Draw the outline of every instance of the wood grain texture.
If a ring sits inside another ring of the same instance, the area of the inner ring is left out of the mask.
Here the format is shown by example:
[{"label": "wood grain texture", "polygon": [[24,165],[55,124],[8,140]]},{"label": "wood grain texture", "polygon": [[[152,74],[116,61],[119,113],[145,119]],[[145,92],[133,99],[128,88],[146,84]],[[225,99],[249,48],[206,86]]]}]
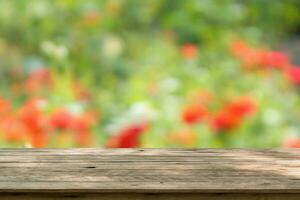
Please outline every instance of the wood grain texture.
[{"label": "wood grain texture", "polygon": [[172,193],[177,193],[173,199],[179,199],[180,195],[189,194],[189,199],[200,199],[210,194],[211,198],[202,199],[217,199],[219,193],[229,197],[226,199],[234,199],[234,195],[240,195],[257,199],[278,199],[283,195],[289,195],[290,199],[300,199],[300,150],[292,149],[256,150],[226,149],[142,149],[1,149],[0,154],[0,191],[2,195],[7,195],[5,199],[9,199],[19,195],[36,194],[24,199],[38,199],[38,193],[51,193],[55,195],[71,194],[76,196],[89,194],[89,199],[93,199],[93,194],[103,194],[101,199],[109,199],[109,195],[120,195],[117,199],[127,199],[119,193],[131,194],[132,199],[150,199],[151,195],[145,194],[159,195],[167,199]]},{"label": "wood grain texture", "polygon": [[134,200],[300,200],[300,194],[272,194],[268,193],[264,194],[260,193],[261,194],[245,193],[240,194],[222,193],[211,193],[207,194],[203,193],[45,193],[6,193],[1,195],[1,199],[10,200],[73,200]]}]

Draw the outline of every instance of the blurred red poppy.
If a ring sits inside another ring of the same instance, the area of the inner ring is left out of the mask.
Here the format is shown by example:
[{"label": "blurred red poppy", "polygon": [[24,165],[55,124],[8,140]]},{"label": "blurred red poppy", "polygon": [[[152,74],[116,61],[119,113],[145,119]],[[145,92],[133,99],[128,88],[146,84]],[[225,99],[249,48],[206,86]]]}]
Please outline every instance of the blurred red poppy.
[{"label": "blurred red poppy", "polygon": [[275,68],[280,69],[284,68],[288,66],[290,62],[289,57],[284,53],[277,51],[268,51],[264,53],[263,58],[262,65],[266,66],[267,67]]},{"label": "blurred red poppy", "polygon": [[45,132],[37,132],[33,134],[31,134],[31,139],[30,144],[31,142],[32,147],[37,148],[43,148],[47,147],[47,146],[49,142],[49,138],[47,133]]},{"label": "blurred red poppy", "polygon": [[183,58],[188,59],[195,59],[193,58],[197,57],[198,53],[198,49],[196,45],[195,44],[191,44],[187,43],[189,44],[184,44],[181,48],[181,54]]},{"label": "blurred red poppy", "polygon": [[9,101],[5,100],[5,99],[0,97],[0,114],[3,113],[4,113],[10,110],[10,106],[11,106]]},{"label": "blurred red poppy", "polygon": [[90,147],[94,145],[95,141],[95,139],[91,133],[92,132],[86,131],[76,131],[75,136],[75,140],[76,144],[80,147]]},{"label": "blurred red poppy", "polygon": [[245,41],[241,40],[237,40],[233,41],[230,45],[230,49],[232,54],[236,56],[241,56],[245,54],[248,50],[248,45]]},{"label": "blurred red poppy", "polygon": [[129,126],[122,130],[116,135],[109,139],[108,144],[107,142],[106,147],[113,148],[132,148],[139,147],[139,141],[140,135],[146,131],[148,127],[148,124],[144,123],[140,124],[137,124]]},{"label": "blurred red poppy", "polygon": [[289,81],[293,84],[296,85],[300,85],[300,67],[296,66],[291,66],[287,68],[285,73],[288,80]]},{"label": "blurred red poppy", "polygon": [[18,115],[20,120],[26,127],[28,131],[28,136],[30,144],[34,147],[38,148],[42,148],[47,146],[49,142],[47,126],[47,116],[44,114],[43,109],[44,104],[45,105],[46,101],[42,99],[38,98],[32,98],[34,99],[30,99],[22,106],[18,112]]},{"label": "blurred red poppy", "polygon": [[218,132],[221,131],[227,131],[232,130],[238,127],[244,118],[244,117],[254,113],[255,112],[257,108],[256,101],[252,98],[248,96],[243,96],[245,97],[239,97],[232,100],[232,101],[225,105],[223,109],[212,117],[211,121],[211,125],[213,130]]},{"label": "blurred red poppy", "polygon": [[3,120],[0,125],[0,129],[3,134],[4,138],[9,142],[23,142],[27,140],[28,138],[28,131],[26,126],[16,118],[14,116],[10,116]]},{"label": "blurred red poppy", "polygon": [[58,129],[66,129],[71,128],[74,124],[74,118],[71,113],[63,109],[58,109],[51,114],[49,122],[51,127]]},{"label": "blurred red poppy", "polygon": [[96,117],[94,113],[88,112],[87,113],[83,113],[82,115],[74,117],[73,120],[71,128],[75,133],[75,140],[78,146],[79,145],[81,147],[89,147],[94,145],[95,139],[90,131],[90,130],[92,126],[96,121]]},{"label": "blurred red poppy", "polygon": [[96,121],[96,114],[91,112],[88,112],[84,113],[79,116],[73,117],[72,121],[74,122],[71,124],[71,128],[76,131],[88,131],[91,127]]},{"label": "blurred red poppy", "polygon": [[291,137],[287,138],[284,142],[283,146],[287,148],[300,148],[300,138],[294,137]]},{"label": "blurred red poppy", "polygon": [[228,104],[226,109],[231,113],[238,116],[242,117],[253,113],[256,111],[256,103],[254,99],[250,97],[246,96],[244,97],[240,97],[235,99],[231,102]]},{"label": "blurred red poppy", "polygon": [[45,101],[41,99],[35,98],[28,100],[20,109],[18,112],[19,117],[21,121],[25,124],[31,133],[34,133],[43,131],[46,125],[46,121],[47,121],[46,117],[42,111],[42,104],[46,102]]},{"label": "blurred red poppy", "polygon": [[212,129],[217,132],[228,131],[232,130],[236,128],[240,125],[241,119],[241,117],[236,115],[236,114],[231,112],[227,110],[224,110],[214,115],[210,121]]},{"label": "blurred red poppy", "polygon": [[264,49],[250,47],[245,41],[234,41],[231,45],[231,51],[234,56],[238,57],[246,68],[250,68],[263,67],[269,68],[282,69],[288,66],[290,62],[288,55],[282,52],[278,51],[271,51]]},{"label": "blurred red poppy", "polygon": [[182,120],[186,123],[189,124],[193,124],[201,122],[206,117],[208,116],[208,112],[207,108],[203,106],[204,105],[197,103],[193,103],[195,104],[190,104],[185,106],[182,111],[181,116]]}]

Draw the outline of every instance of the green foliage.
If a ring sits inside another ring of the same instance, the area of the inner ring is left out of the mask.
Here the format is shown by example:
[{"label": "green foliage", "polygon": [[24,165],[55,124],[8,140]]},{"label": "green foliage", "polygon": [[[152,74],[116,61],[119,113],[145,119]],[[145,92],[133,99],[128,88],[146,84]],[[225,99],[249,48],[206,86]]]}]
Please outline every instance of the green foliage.
[{"label": "green foliage", "polygon": [[[127,126],[145,120],[149,125],[147,133],[143,135],[141,145],[147,147],[168,147],[181,146],[212,147],[274,147],[282,145],[282,140],[288,135],[300,135],[299,118],[299,100],[297,88],[289,84],[277,70],[272,71],[270,76],[263,76],[263,72],[246,72],[241,63],[231,54],[229,47],[233,41],[241,39],[249,42],[253,47],[279,50],[280,44],[300,32],[300,3],[296,0],[248,0],[111,0],[0,0],[0,94],[3,98],[10,99],[16,111],[30,98],[38,96],[49,100],[49,111],[79,103],[86,110],[90,110],[100,113],[92,130],[98,141],[92,145],[102,146],[115,133]],[[216,113],[224,103],[235,97],[249,95],[253,97],[258,105],[257,111],[237,128],[229,133],[214,133],[209,126],[204,123],[193,125],[185,124],[180,117],[183,108],[189,101],[189,95],[195,91],[208,91],[213,94],[214,98],[209,107],[210,113]],[[54,86],[30,94],[23,86],[31,73],[42,67],[50,71]],[[198,137],[186,139],[193,140],[192,144],[181,143],[176,140],[169,139],[171,133],[181,129],[189,135],[194,134]],[[74,81],[90,92],[90,97],[83,100],[78,98],[71,89]],[[199,52],[191,60],[184,57],[182,48],[188,44],[193,44]],[[19,146],[19,143],[5,143],[1,146]],[[15,92],[14,87],[21,88],[19,92]],[[49,146],[59,146],[54,142]]]}]

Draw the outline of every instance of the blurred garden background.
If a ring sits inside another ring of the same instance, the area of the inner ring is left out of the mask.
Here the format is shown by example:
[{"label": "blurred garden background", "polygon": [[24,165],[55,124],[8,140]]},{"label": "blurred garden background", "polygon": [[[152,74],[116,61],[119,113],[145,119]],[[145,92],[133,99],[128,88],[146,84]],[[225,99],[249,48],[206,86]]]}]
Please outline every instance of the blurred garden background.
[{"label": "blurred garden background", "polygon": [[99,0],[0,0],[0,147],[136,147],[155,148],[168,147],[227,148],[235,147],[250,148],[285,147],[300,147],[300,0]]}]

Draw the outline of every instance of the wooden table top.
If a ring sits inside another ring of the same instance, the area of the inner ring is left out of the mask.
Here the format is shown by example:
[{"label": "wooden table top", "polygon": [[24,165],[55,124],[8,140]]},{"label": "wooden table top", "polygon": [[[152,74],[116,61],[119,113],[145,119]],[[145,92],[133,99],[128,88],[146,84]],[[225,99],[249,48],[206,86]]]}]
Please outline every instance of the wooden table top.
[{"label": "wooden table top", "polygon": [[281,149],[265,150],[219,149],[99,149],[0,149],[0,192],[99,192],[104,193],[109,192],[140,193],[144,192],[155,193],[171,193],[175,192],[190,193],[300,193],[300,150],[294,149]]}]

